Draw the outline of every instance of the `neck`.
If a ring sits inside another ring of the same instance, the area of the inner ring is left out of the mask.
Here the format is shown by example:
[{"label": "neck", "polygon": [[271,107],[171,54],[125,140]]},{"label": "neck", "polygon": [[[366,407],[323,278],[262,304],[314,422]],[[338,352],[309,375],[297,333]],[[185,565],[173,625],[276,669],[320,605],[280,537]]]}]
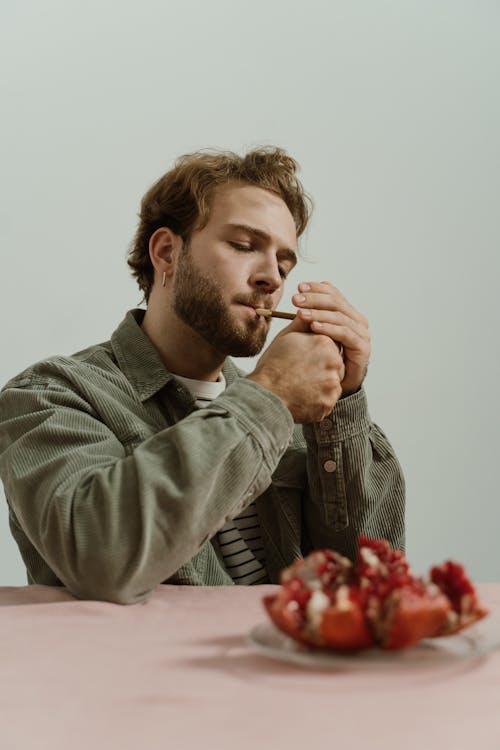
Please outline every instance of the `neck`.
[{"label": "neck", "polygon": [[216,350],[179,318],[171,307],[159,307],[152,294],[141,326],[157,351],[168,372],[192,379],[211,381],[216,381],[220,374],[226,357]]}]

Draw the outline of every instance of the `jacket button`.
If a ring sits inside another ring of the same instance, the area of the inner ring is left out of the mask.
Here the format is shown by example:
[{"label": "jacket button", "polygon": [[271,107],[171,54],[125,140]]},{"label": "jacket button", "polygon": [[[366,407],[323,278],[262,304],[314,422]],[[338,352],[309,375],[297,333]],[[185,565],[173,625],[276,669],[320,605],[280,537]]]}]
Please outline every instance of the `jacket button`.
[{"label": "jacket button", "polygon": [[336,470],[337,466],[336,462],[333,460],[327,460],[323,465],[324,470],[328,473],[332,473]]},{"label": "jacket button", "polygon": [[333,424],[331,420],[326,418],[322,420],[319,424],[321,430],[324,431],[328,431],[332,429],[333,425]]}]

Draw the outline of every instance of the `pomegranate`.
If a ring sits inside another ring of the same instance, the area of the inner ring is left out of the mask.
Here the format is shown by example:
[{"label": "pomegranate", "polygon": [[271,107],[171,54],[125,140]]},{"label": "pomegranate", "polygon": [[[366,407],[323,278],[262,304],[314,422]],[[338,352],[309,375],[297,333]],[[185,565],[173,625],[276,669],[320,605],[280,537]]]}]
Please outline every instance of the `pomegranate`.
[{"label": "pomegranate", "polygon": [[393,549],[386,540],[373,540],[361,535],[355,564],[332,550],[317,550],[283,570],[280,577],[281,587],[277,594],[264,597],[263,603],[274,624],[289,636],[310,646],[352,651],[375,647],[392,650],[410,647],[424,638],[453,634],[484,617],[488,612],[479,602],[473,586],[461,565],[448,561],[431,569],[429,582],[414,576],[402,551]]},{"label": "pomegranate", "polygon": [[441,565],[432,567],[430,573],[431,580],[447,597],[451,604],[446,625],[438,635],[445,635],[455,633],[477,621],[488,613],[479,602],[474,588],[467,576],[462,565],[448,561]]}]

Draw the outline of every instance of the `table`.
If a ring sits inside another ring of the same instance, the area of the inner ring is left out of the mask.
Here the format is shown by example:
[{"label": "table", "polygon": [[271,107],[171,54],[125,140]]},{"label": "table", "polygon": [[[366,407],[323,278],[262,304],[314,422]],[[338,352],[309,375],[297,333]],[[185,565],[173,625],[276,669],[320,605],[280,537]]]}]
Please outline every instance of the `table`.
[{"label": "table", "polygon": [[[84,750],[93,749],[148,750],[152,748],[239,750],[273,747],[291,750],[309,748],[411,750],[437,748],[500,750],[500,651],[447,668],[400,673],[381,668],[364,671],[324,671],[282,663],[253,652],[245,643],[245,635],[254,625],[266,619],[260,597],[275,590],[276,586],[190,587],[159,585],[147,602],[126,606],[93,601],[78,601],[63,589],[40,586],[0,588],[0,746],[2,750]],[[496,617],[500,612],[500,584],[478,585],[480,596]]]}]

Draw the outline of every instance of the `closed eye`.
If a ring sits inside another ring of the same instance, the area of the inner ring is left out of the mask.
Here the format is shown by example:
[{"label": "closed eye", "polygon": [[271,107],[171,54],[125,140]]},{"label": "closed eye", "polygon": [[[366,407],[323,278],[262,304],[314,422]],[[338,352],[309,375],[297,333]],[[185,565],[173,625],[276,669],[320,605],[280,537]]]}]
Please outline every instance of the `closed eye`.
[{"label": "closed eye", "polygon": [[[251,244],[249,245],[244,244],[233,241],[229,241],[229,244],[237,250],[243,252],[251,252],[255,250],[255,249]],[[287,278],[289,271],[288,269],[282,266],[278,266],[279,271],[280,275],[283,279]]]},{"label": "closed eye", "polygon": [[228,243],[236,249],[242,251],[251,251],[254,249],[251,245],[247,245],[240,243],[232,241]]}]

